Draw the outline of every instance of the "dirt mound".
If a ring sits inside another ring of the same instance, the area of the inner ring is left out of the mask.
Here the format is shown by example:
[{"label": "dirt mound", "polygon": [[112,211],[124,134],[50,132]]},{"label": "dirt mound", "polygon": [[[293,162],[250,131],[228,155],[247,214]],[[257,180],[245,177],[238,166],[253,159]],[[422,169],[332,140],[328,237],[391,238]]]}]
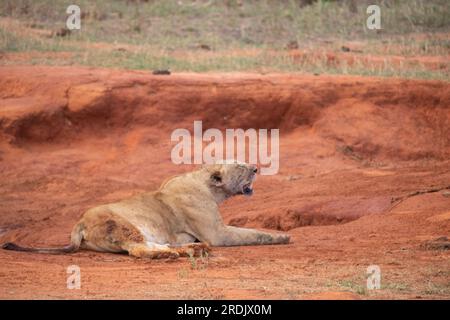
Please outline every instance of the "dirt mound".
[{"label": "dirt mound", "polygon": [[334,199],[318,201],[316,199],[314,202],[303,199],[298,199],[295,205],[290,205],[266,209],[262,206],[252,214],[244,216],[241,214],[236,218],[230,220],[230,225],[241,226],[252,225],[256,227],[261,226],[268,229],[274,229],[282,231],[287,231],[299,227],[319,225],[328,225],[345,223],[357,219],[363,215],[378,214],[385,212],[391,205],[391,199],[388,197],[378,197],[367,199],[355,197],[347,197],[344,199]]},{"label": "dirt mound", "polygon": [[446,83],[436,82],[375,79],[368,81],[357,78],[270,75],[266,76],[236,74],[203,76],[190,74],[182,74],[165,77],[152,75],[141,72],[127,72],[65,68],[4,68],[0,70],[1,75],[0,86],[1,107],[0,123],[2,132],[12,143],[20,146],[32,143],[64,143],[68,141],[89,139],[93,136],[124,134],[138,128],[158,128],[164,135],[176,128],[192,129],[193,120],[203,120],[203,128],[279,128],[282,134],[287,134],[298,128],[310,128],[320,136],[330,140],[362,157],[398,159],[407,160],[425,158],[446,159],[450,154],[450,88]]},{"label": "dirt mound", "polygon": [[[334,77],[234,74],[205,75],[187,74],[156,76],[148,73],[84,68],[4,67],[0,69],[0,126],[4,147],[2,152],[9,160],[19,153],[24,160],[37,154],[46,162],[67,161],[63,152],[68,152],[73,160],[63,165],[67,168],[77,168],[82,181],[84,169],[108,164],[104,174],[117,175],[117,171],[124,171],[122,177],[140,171],[135,167],[147,165],[150,153],[154,163],[172,173],[176,172],[169,158],[171,145],[170,134],[176,128],[192,130],[194,120],[203,120],[203,128],[256,128],[279,128],[281,135],[281,164],[280,175],[267,179],[261,190],[274,206],[268,206],[265,202],[249,208],[244,200],[234,200],[224,212],[226,218],[233,225],[285,230],[311,225],[342,224],[368,214],[381,213],[391,207],[390,195],[382,194],[368,198],[365,194],[341,199],[330,197],[315,198],[312,204],[307,184],[316,184],[316,176],[322,172],[308,173],[309,168],[318,167],[324,172],[348,166],[348,161],[367,165],[398,160],[446,160],[450,155],[450,85],[441,82],[374,79],[365,79],[358,77]],[[336,195],[334,184],[320,182],[321,191]],[[164,170],[160,170],[160,175],[148,177],[155,187],[164,179]],[[56,180],[45,177],[36,182],[44,188]],[[352,181],[347,184],[340,182],[339,190],[352,190]],[[364,173],[354,173],[354,179],[365,180]],[[271,187],[277,187],[282,193],[265,192]],[[85,185],[90,189],[93,182],[86,178]],[[60,150],[56,156],[43,151]],[[286,196],[297,200],[285,202]],[[108,163],[119,159],[121,164]],[[117,198],[111,195],[107,201]]]}]

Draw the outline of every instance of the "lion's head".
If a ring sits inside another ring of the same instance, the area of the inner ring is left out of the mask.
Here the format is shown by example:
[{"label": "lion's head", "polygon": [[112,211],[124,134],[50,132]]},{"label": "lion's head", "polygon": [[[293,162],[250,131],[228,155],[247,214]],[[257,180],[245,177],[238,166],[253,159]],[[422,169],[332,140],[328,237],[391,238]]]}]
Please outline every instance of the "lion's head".
[{"label": "lion's head", "polygon": [[248,196],[253,195],[253,182],[255,181],[257,172],[257,166],[233,161],[219,164],[209,165],[204,167],[207,171],[209,175],[209,180],[208,182],[211,188],[216,192],[223,192],[228,197],[241,194]]}]

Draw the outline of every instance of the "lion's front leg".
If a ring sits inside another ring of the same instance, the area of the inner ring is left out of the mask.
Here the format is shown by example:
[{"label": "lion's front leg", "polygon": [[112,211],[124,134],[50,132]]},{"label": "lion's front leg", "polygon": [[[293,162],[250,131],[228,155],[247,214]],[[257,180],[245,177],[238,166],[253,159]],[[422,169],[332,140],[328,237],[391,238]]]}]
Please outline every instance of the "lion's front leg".
[{"label": "lion's front leg", "polygon": [[140,258],[157,259],[165,258],[176,259],[181,255],[175,250],[170,248],[166,245],[153,244],[141,243],[128,243],[124,245],[124,249],[132,256]]},{"label": "lion's front leg", "polygon": [[209,243],[213,246],[229,246],[252,245],[286,244],[290,242],[290,236],[285,234],[273,234],[252,229],[235,227],[231,226],[224,226],[215,232],[210,234],[209,239],[204,240]]}]

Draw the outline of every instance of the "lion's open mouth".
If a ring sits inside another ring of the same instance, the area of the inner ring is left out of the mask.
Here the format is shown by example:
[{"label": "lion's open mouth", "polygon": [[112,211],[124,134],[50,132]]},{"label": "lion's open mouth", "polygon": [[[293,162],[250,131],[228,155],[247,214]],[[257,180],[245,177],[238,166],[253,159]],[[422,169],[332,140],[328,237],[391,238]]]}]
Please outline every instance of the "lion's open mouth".
[{"label": "lion's open mouth", "polygon": [[248,183],[243,186],[242,193],[245,195],[249,196],[253,194],[253,192],[252,183]]}]

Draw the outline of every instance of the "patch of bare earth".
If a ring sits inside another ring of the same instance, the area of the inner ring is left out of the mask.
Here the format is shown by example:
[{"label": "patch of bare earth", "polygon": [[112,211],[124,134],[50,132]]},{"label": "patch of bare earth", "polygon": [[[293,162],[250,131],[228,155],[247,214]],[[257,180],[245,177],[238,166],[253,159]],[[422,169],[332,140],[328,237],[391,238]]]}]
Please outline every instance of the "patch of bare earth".
[{"label": "patch of bare earth", "polygon": [[[191,170],[194,166],[175,166],[170,159],[170,133],[178,127],[192,130],[193,120],[203,120],[203,128],[280,128],[280,169],[278,175],[258,177],[253,198],[236,197],[223,204],[221,209],[225,221],[234,225],[287,231],[293,237],[290,245],[215,248],[207,260],[142,260],[122,255],[84,251],[67,255],[43,255],[0,250],[0,298],[65,298],[170,298],[348,299],[389,298],[450,298],[450,254],[444,240],[450,236],[450,105],[450,85],[444,82],[333,76],[226,74],[179,74],[156,76],[143,72],[67,67],[0,67],[0,242],[14,241],[27,245],[61,245],[67,243],[72,226],[87,208],[156,188],[168,176]],[[366,291],[366,270],[369,265],[381,266],[382,289]],[[74,264],[81,267],[81,290],[67,290],[67,267]]]}]

